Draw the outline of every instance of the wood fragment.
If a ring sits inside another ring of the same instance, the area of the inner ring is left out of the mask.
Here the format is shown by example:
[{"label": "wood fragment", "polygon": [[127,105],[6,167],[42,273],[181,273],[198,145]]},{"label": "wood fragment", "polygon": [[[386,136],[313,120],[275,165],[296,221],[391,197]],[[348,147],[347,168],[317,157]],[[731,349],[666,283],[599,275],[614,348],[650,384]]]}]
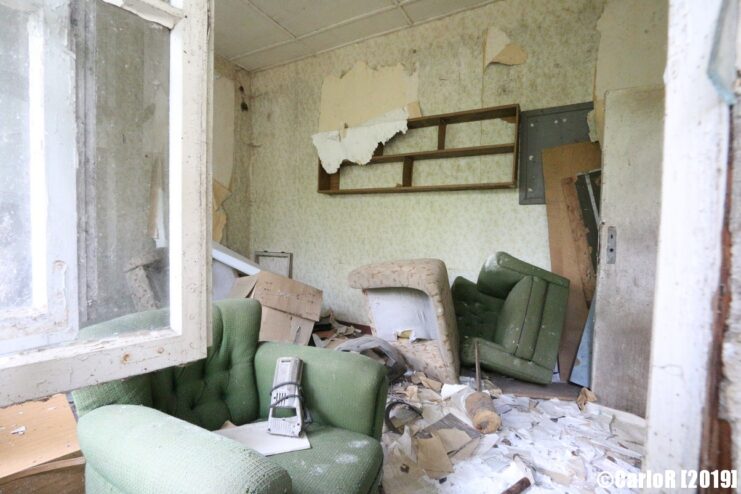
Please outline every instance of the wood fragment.
[{"label": "wood fragment", "polygon": [[576,402],[580,410],[584,410],[588,402],[597,402],[597,397],[594,392],[589,389],[585,387],[581,389],[578,398],[577,396]]},{"label": "wood fragment", "polygon": [[523,477],[523,478],[502,492],[502,494],[519,494],[523,492],[532,485],[530,481],[527,477]]},{"label": "wood fragment", "polygon": [[592,263],[590,252],[590,247],[587,238],[587,228],[584,221],[581,208],[576,190],[576,181],[575,177],[567,177],[562,180],[562,190],[564,202],[564,206],[568,216],[571,234],[572,234],[573,244],[582,284],[582,290],[587,304],[591,304],[594,294],[596,286],[596,275]]}]

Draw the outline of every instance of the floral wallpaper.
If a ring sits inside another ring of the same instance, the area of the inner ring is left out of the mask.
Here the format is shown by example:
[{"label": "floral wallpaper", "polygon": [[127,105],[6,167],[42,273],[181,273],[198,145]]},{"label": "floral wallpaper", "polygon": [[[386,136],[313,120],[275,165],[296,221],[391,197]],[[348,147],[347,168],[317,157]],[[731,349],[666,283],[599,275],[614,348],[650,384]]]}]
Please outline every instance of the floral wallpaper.
[{"label": "floral wallpaper", "polygon": [[[359,265],[379,261],[427,257],[443,259],[447,266],[451,282],[459,274],[474,279],[487,256],[500,249],[545,268],[550,267],[545,206],[519,206],[517,190],[470,191],[403,194],[332,196],[317,193],[317,155],[310,138],[318,126],[321,89],[324,76],[346,72],[360,59],[375,67],[400,63],[419,73],[419,100],[424,115],[516,103],[526,110],[590,101],[599,35],[595,27],[604,5],[598,0],[504,0],[422,25],[355,44],[272,69],[250,74],[248,124],[243,125],[233,180],[235,191],[225,206],[229,215],[225,244],[251,257],[255,249],[293,252],[293,278],[323,289],[325,307],[333,309],[340,319],[367,323],[362,293],[348,286],[347,274]],[[415,169],[415,179],[422,183],[491,180],[508,174],[512,156],[421,162]],[[524,65],[482,67],[485,30],[492,25],[498,26],[529,53]],[[513,125],[487,122],[448,127],[448,146],[485,144],[510,139]],[[343,185],[366,186],[397,183],[401,178],[400,165],[357,167],[342,175]],[[394,138],[397,149],[420,148],[436,137],[422,133]]]}]

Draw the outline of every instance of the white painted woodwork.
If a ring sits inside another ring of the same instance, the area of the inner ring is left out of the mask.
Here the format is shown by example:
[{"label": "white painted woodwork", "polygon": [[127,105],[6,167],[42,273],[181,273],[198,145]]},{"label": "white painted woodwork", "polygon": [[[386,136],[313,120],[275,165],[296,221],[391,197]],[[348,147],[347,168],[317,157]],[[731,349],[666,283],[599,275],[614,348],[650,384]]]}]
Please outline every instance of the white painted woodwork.
[{"label": "white painted woodwork", "polygon": [[173,29],[176,24],[181,20],[184,14],[181,10],[174,7],[169,3],[162,0],[102,0],[105,2],[116,6],[133,13],[144,19],[157,23],[169,29]]},{"label": "white painted woodwork", "polygon": [[147,331],[96,341],[78,341],[65,345],[0,356],[0,407],[10,404],[188,362],[204,357],[211,324],[210,233],[211,189],[210,142],[210,91],[212,67],[211,0],[179,0],[171,9],[154,0],[127,1],[128,10],[147,19],[152,11],[183,12],[181,17],[173,26],[170,42],[170,135],[169,139],[170,173],[170,290],[171,328],[154,331]]},{"label": "white painted woodwork", "polygon": [[714,320],[721,262],[721,234],[724,208],[729,130],[729,111],[706,74],[715,26],[722,0],[670,0],[667,65],[664,77],[666,90],[662,174],[662,197],[650,369],[650,378],[647,413],[648,428],[644,471],[660,472],[665,470],[698,469],[700,456],[703,411],[705,407],[712,324]]}]

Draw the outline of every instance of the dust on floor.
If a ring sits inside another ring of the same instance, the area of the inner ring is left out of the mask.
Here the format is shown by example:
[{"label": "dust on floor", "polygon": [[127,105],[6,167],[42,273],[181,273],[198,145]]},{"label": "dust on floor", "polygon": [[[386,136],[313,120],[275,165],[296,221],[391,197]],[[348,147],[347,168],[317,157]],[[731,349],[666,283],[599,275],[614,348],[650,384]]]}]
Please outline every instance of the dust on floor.
[{"label": "dust on floor", "polygon": [[418,432],[451,414],[471,426],[463,401],[471,389],[463,386],[455,388],[446,385],[439,393],[432,389],[404,382],[392,387],[388,400],[400,400],[420,408],[422,417],[402,407],[396,407],[392,420],[405,432],[398,434],[385,428],[382,440],[384,451],[383,487],[385,494],[446,493],[501,493],[524,477],[529,477],[533,484],[526,493],[582,493],[633,492],[627,489],[603,488],[598,483],[601,472],[639,472],[644,451],[645,421],[638,417],[587,402],[582,411],[574,401],[542,400],[503,394],[491,384],[488,391],[494,398],[494,405],[502,420],[502,427],[495,433],[484,435],[456,451],[448,451],[448,474],[443,466],[435,466],[436,471],[425,471],[420,465],[429,467],[429,451],[424,451]]}]

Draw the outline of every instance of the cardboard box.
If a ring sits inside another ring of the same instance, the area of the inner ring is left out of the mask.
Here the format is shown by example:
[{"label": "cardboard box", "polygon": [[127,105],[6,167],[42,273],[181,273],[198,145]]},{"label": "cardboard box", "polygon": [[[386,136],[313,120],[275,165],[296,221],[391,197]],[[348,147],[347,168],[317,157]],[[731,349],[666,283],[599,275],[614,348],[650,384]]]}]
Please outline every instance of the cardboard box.
[{"label": "cardboard box", "polygon": [[260,335],[260,341],[279,341],[305,345],[309,342],[315,322],[319,321],[322,303],[322,291],[313,287],[267,271],[262,271],[256,275],[238,278],[235,282],[229,295],[230,298],[252,298],[258,300],[262,305],[262,313]]}]

